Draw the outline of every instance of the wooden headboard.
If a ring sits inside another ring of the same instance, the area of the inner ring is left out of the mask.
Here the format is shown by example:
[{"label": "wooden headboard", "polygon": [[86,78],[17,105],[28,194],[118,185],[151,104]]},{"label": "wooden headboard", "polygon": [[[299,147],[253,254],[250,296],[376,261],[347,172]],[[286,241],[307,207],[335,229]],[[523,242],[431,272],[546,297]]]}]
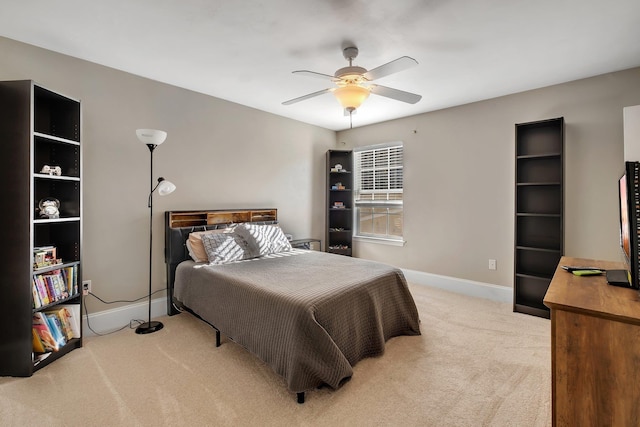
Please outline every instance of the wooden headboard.
[{"label": "wooden headboard", "polygon": [[179,313],[173,303],[173,293],[176,269],[178,264],[190,258],[186,244],[190,232],[202,231],[225,227],[234,223],[248,223],[246,222],[269,224],[277,223],[277,209],[238,209],[236,210],[208,210],[186,211],[165,211],[165,260],[167,271],[167,314],[172,315]]}]

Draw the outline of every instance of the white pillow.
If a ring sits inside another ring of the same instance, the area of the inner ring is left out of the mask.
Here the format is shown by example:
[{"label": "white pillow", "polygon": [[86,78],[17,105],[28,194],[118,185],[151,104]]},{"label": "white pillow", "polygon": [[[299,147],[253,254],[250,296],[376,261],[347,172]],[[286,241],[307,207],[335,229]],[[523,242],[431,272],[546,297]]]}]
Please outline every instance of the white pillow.
[{"label": "white pillow", "polygon": [[201,239],[207,254],[209,263],[212,264],[222,264],[252,258],[254,257],[249,250],[247,243],[243,238],[235,233],[218,233],[216,234],[202,234]]},{"label": "white pillow", "polygon": [[277,225],[265,225],[246,223],[238,225],[233,233],[240,235],[248,244],[249,250],[256,256],[260,256],[292,250],[291,244],[280,227]]},{"label": "white pillow", "polygon": [[235,225],[231,225],[231,226],[224,228],[203,231],[195,232],[190,233],[186,242],[186,246],[189,254],[194,261],[199,262],[208,262],[208,256],[204,247],[202,240],[202,236],[206,234],[210,234],[231,233],[235,227]]}]

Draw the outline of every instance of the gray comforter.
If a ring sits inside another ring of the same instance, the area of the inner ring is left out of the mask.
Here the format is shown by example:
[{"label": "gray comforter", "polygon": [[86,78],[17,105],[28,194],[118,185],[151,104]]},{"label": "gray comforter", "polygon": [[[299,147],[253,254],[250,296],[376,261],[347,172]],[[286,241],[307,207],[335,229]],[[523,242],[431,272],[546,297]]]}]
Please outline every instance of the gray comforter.
[{"label": "gray comforter", "polygon": [[335,388],[352,375],[352,366],[363,358],[383,353],[386,340],[397,335],[420,335],[418,312],[403,275],[399,269],[379,263],[321,252],[294,250],[290,255],[258,259],[223,265],[205,266],[189,261],[182,262],[177,268],[174,297],[234,341],[258,356],[284,378],[289,389],[294,392],[302,392],[326,384]]}]

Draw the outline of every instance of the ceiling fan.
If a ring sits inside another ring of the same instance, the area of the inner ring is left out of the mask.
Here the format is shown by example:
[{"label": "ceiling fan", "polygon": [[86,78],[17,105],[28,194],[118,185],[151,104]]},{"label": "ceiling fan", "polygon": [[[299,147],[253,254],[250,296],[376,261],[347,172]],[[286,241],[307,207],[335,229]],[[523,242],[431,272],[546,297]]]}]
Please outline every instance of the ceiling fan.
[{"label": "ceiling fan", "polygon": [[293,71],[293,73],[332,81],[336,86],[312,93],[283,102],[282,105],[289,105],[330,92],[334,94],[345,110],[345,115],[354,113],[368,97],[370,93],[408,103],[414,104],[421,100],[419,95],[380,85],[369,83],[375,80],[412,67],[419,64],[416,60],[407,56],[404,56],[369,71],[362,67],[353,65],[353,61],[358,55],[358,47],[348,47],[343,50],[344,58],[349,62],[349,66],[338,69],[334,75],[330,75],[306,70]]}]

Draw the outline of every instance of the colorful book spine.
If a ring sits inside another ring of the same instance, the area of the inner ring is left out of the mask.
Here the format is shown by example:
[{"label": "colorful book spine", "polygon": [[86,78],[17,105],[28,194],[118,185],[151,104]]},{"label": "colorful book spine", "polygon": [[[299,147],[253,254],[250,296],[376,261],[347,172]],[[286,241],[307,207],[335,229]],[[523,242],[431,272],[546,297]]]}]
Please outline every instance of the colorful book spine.
[{"label": "colorful book spine", "polygon": [[66,341],[72,339],[74,336],[70,322],[71,314],[65,307],[58,307],[54,310],[48,310],[44,313],[51,318],[53,318],[60,329]]},{"label": "colorful book spine", "polygon": [[52,335],[57,343],[59,348],[66,344],[66,339],[62,330],[62,327],[59,320],[55,314],[49,314],[45,313],[44,316],[47,322]]},{"label": "colorful book spine", "polygon": [[66,267],[62,269],[61,270],[61,271],[64,283],[65,290],[67,291],[69,295],[73,295],[72,289],[70,289],[70,271],[71,267]]},{"label": "colorful book spine", "polygon": [[33,308],[38,309],[55,302],[60,301],[74,295],[78,295],[77,274],[78,265],[73,265],[49,272],[35,275],[32,279]]},{"label": "colorful book spine", "polygon": [[32,329],[32,335],[33,351],[37,353],[43,353],[45,352],[45,348],[41,339],[35,327],[33,328]]},{"label": "colorful book spine", "polygon": [[74,265],[73,268],[73,278],[72,283],[73,293],[74,295],[79,293],[80,291],[78,281],[78,275],[77,273],[78,269],[78,265]]},{"label": "colorful book spine", "polygon": [[77,280],[77,265],[66,267],[62,270],[66,289],[69,295],[74,295],[78,293]]},{"label": "colorful book spine", "polygon": [[67,287],[64,279],[61,270],[56,270],[54,274],[51,275],[56,289],[57,294],[59,297],[59,299],[67,298],[69,296],[69,292],[67,291]]},{"label": "colorful book spine", "polygon": [[49,327],[49,323],[46,319],[46,316],[40,312],[35,312],[32,317],[32,328],[36,331],[45,351],[59,351],[59,345],[52,333]]},{"label": "colorful book spine", "polygon": [[35,278],[32,278],[32,290],[33,308],[37,309],[41,307],[43,305],[37,289]]},{"label": "colorful book spine", "polygon": [[42,279],[46,287],[50,302],[50,303],[54,302],[58,300],[53,282],[50,275],[41,275]]},{"label": "colorful book spine", "polygon": [[81,317],[80,304],[61,304],[57,306],[57,307],[66,309],[69,315],[68,319],[69,325],[72,331],[73,338],[81,338]]},{"label": "colorful book spine", "polygon": [[41,275],[37,275],[35,278],[35,284],[38,291],[39,296],[43,306],[47,305],[51,302],[46,286],[43,279]]}]

